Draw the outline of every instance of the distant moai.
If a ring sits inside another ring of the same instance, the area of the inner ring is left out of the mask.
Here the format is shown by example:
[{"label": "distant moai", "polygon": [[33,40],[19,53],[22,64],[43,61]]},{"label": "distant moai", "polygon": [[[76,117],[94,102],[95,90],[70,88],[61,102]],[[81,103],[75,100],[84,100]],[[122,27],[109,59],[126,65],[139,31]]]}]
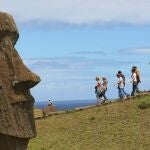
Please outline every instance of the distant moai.
[{"label": "distant moai", "polygon": [[40,82],[40,77],[30,71],[23,63],[19,55],[14,47],[19,37],[19,34],[15,23],[11,15],[6,13],[0,12],[0,150],[26,150],[28,143],[30,139],[36,137],[36,133],[33,110],[34,99],[30,93],[30,89]]},{"label": "distant moai", "polygon": [[52,104],[48,104],[48,106],[43,109],[42,108],[43,117],[50,115],[52,113],[57,112],[57,111],[56,107]]}]

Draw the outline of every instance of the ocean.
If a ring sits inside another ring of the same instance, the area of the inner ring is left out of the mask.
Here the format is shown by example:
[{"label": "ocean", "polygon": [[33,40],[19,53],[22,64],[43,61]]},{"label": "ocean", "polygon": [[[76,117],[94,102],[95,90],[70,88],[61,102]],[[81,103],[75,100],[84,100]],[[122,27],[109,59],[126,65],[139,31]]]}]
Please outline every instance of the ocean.
[{"label": "ocean", "polygon": [[[77,107],[89,106],[90,105],[96,104],[97,101],[95,100],[69,100],[65,101],[53,101],[53,105],[55,106],[58,111],[66,110],[70,110],[73,109]],[[35,107],[41,109],[45,108],[48,104],[48,101],[36,101],[35,103]]]}]

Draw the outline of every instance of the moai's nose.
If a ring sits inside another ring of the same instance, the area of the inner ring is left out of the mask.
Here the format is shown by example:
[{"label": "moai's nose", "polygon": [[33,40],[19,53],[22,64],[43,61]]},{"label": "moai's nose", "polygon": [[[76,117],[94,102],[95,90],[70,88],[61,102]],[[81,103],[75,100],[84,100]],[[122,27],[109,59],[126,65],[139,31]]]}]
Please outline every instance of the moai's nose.
[{"label": "moai's nose", "polygon": [[30,71],[27,75],[27,78],[24,78],[23,80],[23,78],[20,80],[21,79],[17,80],[17,79],[12,82],[14,83],[12,83],[14,88],[29,89],[33,87],[41,81],[40,77],[37,75],[31,72]]}]

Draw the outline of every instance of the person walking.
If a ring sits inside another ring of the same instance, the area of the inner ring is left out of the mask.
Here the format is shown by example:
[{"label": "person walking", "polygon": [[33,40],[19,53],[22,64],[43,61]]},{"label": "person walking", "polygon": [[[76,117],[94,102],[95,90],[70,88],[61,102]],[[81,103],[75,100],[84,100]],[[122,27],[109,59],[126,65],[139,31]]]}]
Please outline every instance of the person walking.
[{"label": "person walking", "polygon": [[102,87],[102,95],[104,98],[104,103],[107,99],[108,100],[106,96],[107,86],[108,88],[108,82],[107,78],[103,77],[102,78],[102,82],[103,80]]},{"label": "person walking", "polygon": [[52,104],[52,100],[49,99],[48,104],[48,106],[51,106]]},{"label": "person walking", "polygon": [[137,66],[133,66],[132,69],[134,69],[136,74],[137,82],[137,86],[136,91],[137,93],[141,92],[139,88],[139,83],[141,83],[141,79],[140,72],[139,68]]},{"label": "person walking", "polygon": [[102,85],[100,79],[101,78],[97,76],[96,79],[96,83],[97,81],[95,88],[95,95],[96,93],[97,103],[98,105],[102,103],[103,99],[102,92]]},{"label": "person walking", "polygon": [[123,91],[123,93],[128,97],[131,95],[129,94],[124,90],[125,88],[125,76],[122,72],[122,70],[121,72],[119,69],[118,74],[122,77],[124,86]]},{"label": "person walking", "polygon": [[126,94],[122,91],[124,91],[124,83],[123,79],[120,74],[115,75],[117,76],[118,80],[117,85],[118,85],[117,89],[118,87],[118,96],[119,94],[120,99],[127,99],[127,94]]},{"label": "person walking", "polygon": [[137,78],[136,69],[134,68],[133,67],[131,71],[132,73],[131,78],[133,79],[131,80],[132,86],[132,91],[131,96],[134,96],[137,90]]}]

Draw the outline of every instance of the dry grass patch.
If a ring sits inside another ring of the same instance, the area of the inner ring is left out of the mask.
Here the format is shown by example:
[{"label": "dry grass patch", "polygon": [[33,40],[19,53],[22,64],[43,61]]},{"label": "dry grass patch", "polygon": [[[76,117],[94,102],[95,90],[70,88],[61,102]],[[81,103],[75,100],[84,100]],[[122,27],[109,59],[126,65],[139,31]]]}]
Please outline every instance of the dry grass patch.
[{"label": "dry grass patch", "polygon": [[59,116],[52,116],[45,119],[39,120],[36,121],[37,132],[38,134],[36,138],[30,141],[29,145],[28,150],[85,150],[83,149],[90,150],[118,150],[122,149],[129,150],[150,150],[150,142],[149,144],[150,138],[150,109],[146,109],[142,110],[138,108],[137,102],[142,99],[149,98],[149,96],[145,96],[142,98],[138,98],[133,100],[129,100],[122,102],[117,102],[107,105],[70,113],[58,115]]}]

